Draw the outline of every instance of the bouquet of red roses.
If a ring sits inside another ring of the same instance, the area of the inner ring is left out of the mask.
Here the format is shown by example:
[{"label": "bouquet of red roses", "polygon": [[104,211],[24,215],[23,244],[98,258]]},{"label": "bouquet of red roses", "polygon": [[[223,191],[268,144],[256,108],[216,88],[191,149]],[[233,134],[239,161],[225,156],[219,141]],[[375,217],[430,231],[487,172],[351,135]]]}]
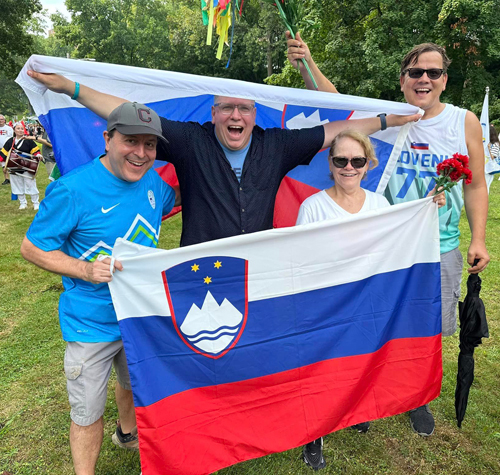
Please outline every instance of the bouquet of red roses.
[{"label": "bouquet of red roses", "polygon": [[460,180],[465,179],[465,184],[470,184],[472,180],[472,173],[468,167],[469,163],[469,158],[467,155],[463,155],[456,153],[453,157],[445,160],[437,165],[438,178],[435,178],[436,184],[436,188],[435,195],[444,191],[448,191],[456,185]]}]

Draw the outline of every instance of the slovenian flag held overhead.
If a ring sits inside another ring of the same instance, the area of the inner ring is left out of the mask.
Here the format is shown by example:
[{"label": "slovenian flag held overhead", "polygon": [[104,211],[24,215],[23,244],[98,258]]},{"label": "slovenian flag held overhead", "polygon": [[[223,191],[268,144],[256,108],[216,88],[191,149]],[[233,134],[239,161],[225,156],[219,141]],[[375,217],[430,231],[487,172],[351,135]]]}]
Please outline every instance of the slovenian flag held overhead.
[{"label": "slovenian flag held overhead", "polygon": [[110,287],[123,338],[134,392],[143,475],[204,475],[235,463],[300,446],[331,432],[359,423],[398,414],[425,404],[439,395],[442,375],[439,230],[437,209],[430,197],[342,219],[227,238],[168,251],[147,248],[118,239],[112,255],[122,262],[124,270],[115,274]]},{"label": "slovenian flag held overhead", "polygon": [[[411,105],[345,95],[278,87],[220,78],[204,77],[186,74],[116,65],[34,55],[30,58],[17,78],[17,82],[22,86],[42,124],[46,128],[53,144],[57,163],[63,175],[73,168],[89,161],[105,151],[102,133],[105,128],[105,121],[65,95],[52,93],[26,74],[28,69],[44,72],[55,72],[102,92],[149,105],[160,115],[173,120],[205,122],[211,120],[211,108],[214,94],[256,100],[257,110],[256,124],[264,128],[274,127],[291,129],[317,126],[330,121],[358,118],[372,117],[380,113],[411,114],[418,112],[417,108]],[[331,186],[326,151],[321,151],[308,166],[299,166],[284,179],[276,203],[275,226],[289,226],[295,224],[299,205],[307,197],[319,190]],[[363,186],[372,191],[382,192],[395,165],[409,124],[399,130],[391,129],[371,135],[381,165],[368,173],[368,179],[363,182]],[[175,177],[171,166],[162,162],[158,173],[175,185]]]}]

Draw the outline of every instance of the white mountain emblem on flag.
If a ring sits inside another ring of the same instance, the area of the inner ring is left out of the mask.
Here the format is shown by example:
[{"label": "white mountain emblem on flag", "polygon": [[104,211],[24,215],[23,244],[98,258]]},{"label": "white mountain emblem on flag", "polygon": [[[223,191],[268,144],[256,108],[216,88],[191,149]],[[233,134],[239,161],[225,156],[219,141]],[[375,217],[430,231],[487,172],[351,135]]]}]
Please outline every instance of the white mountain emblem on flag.
[{"label": "white mountain emblem on flag", "polygon": [[293,117],[286,122],[287,129],[293,129],[310,128],[314,127],[318,125],[323,125],[329,123],[329,119],[321,120],[319,110],[317,110],[306,118],[305,114],[303,112]]},{"label": "white mountain emblem on flag", "polygon": [[219,305],[209,290],[208,290],[201,309],[195,304],[192,305],[185,319],[180,328],[181,332],[186,336],[190,343],[206,353],[215,354],[219,353],[228,347],[237,335],[244,315],[234,307],[228,299],[224,298],[223,302]]}]

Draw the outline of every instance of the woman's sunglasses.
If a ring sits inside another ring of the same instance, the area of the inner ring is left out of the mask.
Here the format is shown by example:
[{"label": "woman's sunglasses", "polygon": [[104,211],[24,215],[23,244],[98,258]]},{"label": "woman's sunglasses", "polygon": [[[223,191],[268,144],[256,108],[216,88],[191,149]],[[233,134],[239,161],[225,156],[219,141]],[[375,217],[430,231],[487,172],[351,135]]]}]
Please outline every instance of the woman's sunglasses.
[{"label": "woman's sunglasses", "polygon": [[404,71],[404,75],[407,71],[409,76],[409,77],[413,79],[417,79],[422,77],[424,73],[427,73],[428,78],[432,80],[437,80],[443,75],[444,71],[443,69],[433,68],[429,69],[417,68],[409,68]]},{"label": "woman's sunglasses", "polygon": [[337,168],[341,169],[346,167],[349,162],[353,168],[358,169],[363,168],[366,164],[368,160],[366,157],[355,157],[351,159],[344,157],[334,156],[336,157],[331,157],[333,165]]}]

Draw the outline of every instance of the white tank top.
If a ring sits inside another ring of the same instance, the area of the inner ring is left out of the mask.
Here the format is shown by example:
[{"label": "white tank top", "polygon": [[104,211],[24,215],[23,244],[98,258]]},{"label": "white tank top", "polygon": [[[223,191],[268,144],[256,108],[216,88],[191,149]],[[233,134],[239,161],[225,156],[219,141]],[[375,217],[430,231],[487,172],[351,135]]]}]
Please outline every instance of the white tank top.
[{"label": "white tank top", "polygon": [[[395,204],[418,199],[426,196],[433,187],[437,164],[457,153],[468,155],[465,137],[465,116],[467,111],[446,103],[445,109],[437,116],[427,120],[422,120],[411,127],[399,158],[394,169],[384,194],[391,204]],[[450,251],[458,247],[460,234],[458,225],[463,204],[462,191],[462,181],[447,194],[447,204],[439,210],[441,253]]]}]

